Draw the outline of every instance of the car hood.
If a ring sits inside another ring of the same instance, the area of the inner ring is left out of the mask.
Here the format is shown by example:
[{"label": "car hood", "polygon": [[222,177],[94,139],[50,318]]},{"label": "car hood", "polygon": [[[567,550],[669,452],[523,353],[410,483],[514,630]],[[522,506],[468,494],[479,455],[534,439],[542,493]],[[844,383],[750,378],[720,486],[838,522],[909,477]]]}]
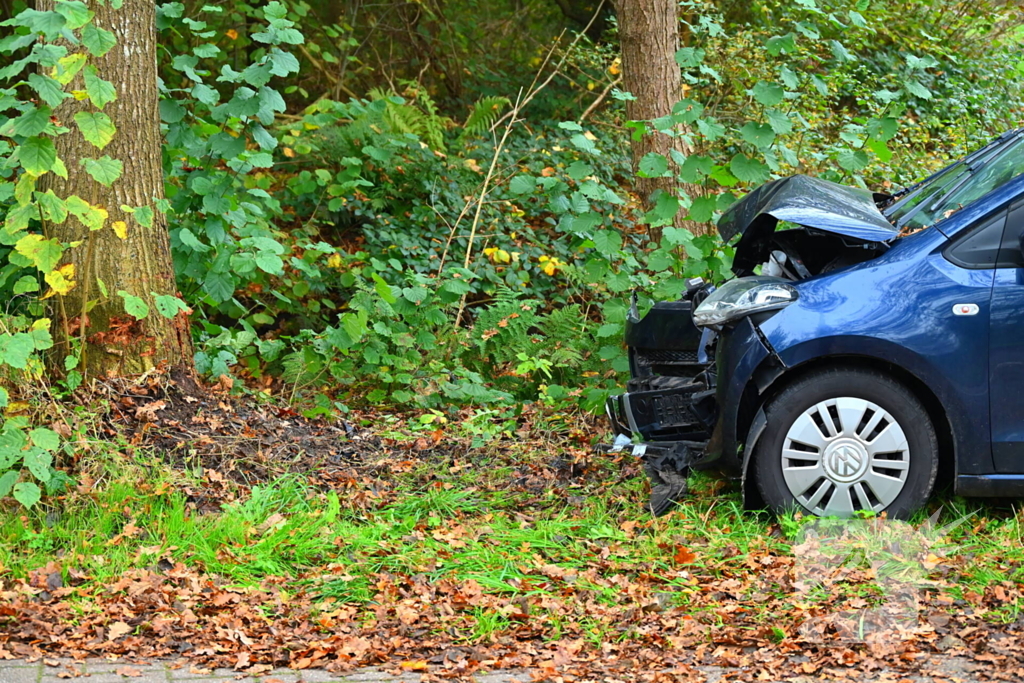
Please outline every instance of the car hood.
[{"label": "car hood", "polygon": [[885,195],[874,195],[869,191],[802,175],[797,175],[772,181],[753,190],[729,208],[718,221],[718,230],[724,241],[728,241],[739,234],[744,234],[753,227],[758,233],[772,232],[780,220],[869,242],[883,242],[896,237],[898,232],[884,217],[875,204],[876,200],[885,198]]}]

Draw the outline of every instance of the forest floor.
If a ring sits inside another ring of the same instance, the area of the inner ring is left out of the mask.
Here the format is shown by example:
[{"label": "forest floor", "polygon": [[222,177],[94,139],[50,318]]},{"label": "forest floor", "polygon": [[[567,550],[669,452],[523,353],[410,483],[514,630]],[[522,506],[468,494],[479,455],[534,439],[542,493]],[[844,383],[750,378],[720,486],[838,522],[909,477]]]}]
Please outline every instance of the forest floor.
[{"label": "forest floor", "polygon": [[[518,416],[467,411],[455,416],[351,414],[343,421],[309,421],[287,408],[221,394],[190,395],[157,378],[147,383],[107,384],[103,400],[67,413],[65,429],[78,436],[75,488],[28,512],[11,507],[0,511],[0,661],[0,682],[35,683],[89,674],[92,682],[163,675],[162,680],[232,678],[270,683],[371,680],[466,680],[489,673],[529,681],[876,680],[1020,680],[1024,675],[1024,619],[1021,614],[1024,545],[1017,511],[939,495],[925,515],[908,523],[882,519],[830,522],[745,511],[736,485],[707,476],[695,477],[692,495],[664,519],[645,515],[646,481],[631,456],[595,456],[590,442],[605,428],[588,417],[531,409]],[[399,678],[369,678],[368,666]]]}]

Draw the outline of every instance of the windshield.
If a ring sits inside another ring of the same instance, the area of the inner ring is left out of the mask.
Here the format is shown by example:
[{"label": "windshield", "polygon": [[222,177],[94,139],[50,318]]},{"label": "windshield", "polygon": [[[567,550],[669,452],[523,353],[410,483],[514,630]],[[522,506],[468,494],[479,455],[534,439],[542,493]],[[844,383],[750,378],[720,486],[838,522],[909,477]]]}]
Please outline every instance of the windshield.
[{"label": "windshield", "polygon": [[929,226],[1003,185],[1024,172],[1024,139],[1018,130],[1010,136],[1005,136],[936,174],[911,191],[886,212],[888,218],[898,227],[912,230]]}]

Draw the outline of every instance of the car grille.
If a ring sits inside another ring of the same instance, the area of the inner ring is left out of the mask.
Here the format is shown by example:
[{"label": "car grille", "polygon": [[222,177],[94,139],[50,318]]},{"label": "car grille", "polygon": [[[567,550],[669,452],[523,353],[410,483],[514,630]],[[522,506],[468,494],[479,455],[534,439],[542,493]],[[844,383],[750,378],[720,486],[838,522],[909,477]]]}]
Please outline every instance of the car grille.
[{"label": "car grille", "polygon": [[640,363],[647,365],[694,365],[699,363],[698,359],[698,355],[696,351],[681,351],[673,350],[669,351],[661,350],[645,350],[637,350],[637,358]]}]

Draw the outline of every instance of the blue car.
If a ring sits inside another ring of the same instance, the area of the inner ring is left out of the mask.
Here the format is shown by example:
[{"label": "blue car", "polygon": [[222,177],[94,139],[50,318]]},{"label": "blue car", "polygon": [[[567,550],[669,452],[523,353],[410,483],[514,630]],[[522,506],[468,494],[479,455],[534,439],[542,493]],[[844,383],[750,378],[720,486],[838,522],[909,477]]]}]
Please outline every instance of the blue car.
[{"label": "blue car", "polygon": [[625,392],[608,400],[607,413],[617,437],[615,446],[641,458],[652,483],[649,510],[665,514],[684,493],[690,469],[715,469],[741,478],[746,505],[844,518],[863,510],[903,519],[925,504],[937,483],[947,482],[962,496],[1010,497],[1024,495],[1024,129],[1006,134],[919,183],[891,195],[874,193],[805,176],[782,178],[755,189],[724,213],[717,228],[725,240],[737,239],[732,279],[716,287],[695,279],[679,301],[657,302],[641,320],[634,295],[625,332],[632,373]]}]

